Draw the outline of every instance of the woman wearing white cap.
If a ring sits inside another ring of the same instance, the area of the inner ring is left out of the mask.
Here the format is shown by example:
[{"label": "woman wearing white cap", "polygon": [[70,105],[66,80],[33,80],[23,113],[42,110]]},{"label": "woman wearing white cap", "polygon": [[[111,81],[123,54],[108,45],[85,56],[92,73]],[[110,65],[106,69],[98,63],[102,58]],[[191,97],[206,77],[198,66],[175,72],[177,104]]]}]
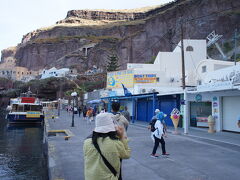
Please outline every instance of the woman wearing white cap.
[{"label": "woman wearing white cap", "polygon": [[83,149],[84,153],[84,159],[85,165],[84,169],[85,175],[85,180],[116,180],[121,179],[121,159],[128,159],[130,156],[130,150],[128,146],[128,141],[124,135],[124,129],[121,127],[115,126],[112,117],[112,113],[99,113],[96,118],[96,125],[92,137],[85,140]]}]

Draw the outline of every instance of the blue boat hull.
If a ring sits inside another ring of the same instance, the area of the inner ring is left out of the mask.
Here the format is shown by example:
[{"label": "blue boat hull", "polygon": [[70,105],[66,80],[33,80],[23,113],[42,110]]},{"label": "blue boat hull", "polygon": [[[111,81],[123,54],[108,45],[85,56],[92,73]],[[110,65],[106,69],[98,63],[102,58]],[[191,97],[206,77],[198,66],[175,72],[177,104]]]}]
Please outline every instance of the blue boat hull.
[{"label": "blue boat hull", "polygon": [[27,118],[26,115],[22,115],[8,114],[8,117],[7,118],[9,123],[27,123],[25,124],[32,123],[30,124],[35,123],[43,123],[44,121],[44,115],[40,115],[40,117],[38,118]]}]

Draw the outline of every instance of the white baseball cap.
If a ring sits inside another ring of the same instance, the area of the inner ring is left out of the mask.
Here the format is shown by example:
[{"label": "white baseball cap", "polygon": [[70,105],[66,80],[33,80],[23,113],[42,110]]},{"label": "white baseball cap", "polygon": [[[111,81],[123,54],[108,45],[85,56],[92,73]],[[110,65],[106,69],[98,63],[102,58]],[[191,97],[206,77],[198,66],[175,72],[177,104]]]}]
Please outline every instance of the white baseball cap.
[{"label": "white baseball cap", "polygon": [[114,116],[110,113],[101,113],[96,116],[95,128],[94,131],[100,133],[107,133],[112,131],[116,131],[112,116]]},{"label": "white baseball cap", "polygon": [[161,111],[159,109],[155,109],[155,113],[157,113]]}]

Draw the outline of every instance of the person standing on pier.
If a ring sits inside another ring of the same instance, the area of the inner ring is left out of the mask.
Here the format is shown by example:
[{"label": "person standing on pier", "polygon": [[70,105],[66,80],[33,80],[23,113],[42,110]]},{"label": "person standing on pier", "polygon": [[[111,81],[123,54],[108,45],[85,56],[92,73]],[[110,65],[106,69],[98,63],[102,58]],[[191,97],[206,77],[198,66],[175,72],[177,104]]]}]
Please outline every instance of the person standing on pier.
[{"label": "person standing on pier", "polygon": [[78,112],[80,118],[81,112],[82,110],[80,106],[78,108]]},{"label": "person standing on pier", "polygon": [[83,109],[83,116],[84,120],[86,120],[86,116],[87,110],[86,104]]},{"label": "person standing on pier", "polygon": [[163,137],[164,135],[164,127],[161,121],[161,115],[160,117],[158,113],[156,117],[157,118],[155,124],[154,122],[154,127],[155,129],[153,133],[154,141],[154,146],[152,152],[151,157],[157,158],[160,156],[156,154],[157,148],[158,150],[159,143],[161,143],[162,151],[162,155],[168,155],[170,154],[166,153],[165,146],[165,142]]},{"label": "person standing on pier", "polygon": [[120,103],[118,102],[112,102],[112,109],[113,119],[115,124],[124,128],[124,132],[125,136],[127,136],[126,132],[129,124],[128,120],[119,112],[120,108]]},{"label": "person standing on pier", "polygon": [[88,120],[90,124],[91,124],[91,123],[93,120],[93,109],[90,107],[89,107],[86,114]]},{"label": "person standing on pier", "polygon": [[127,137],[124,136],[124,128],[120,126],[115,126],[112,117],[112,113],[101,113],[96,116],[95,128],[93,132],[92,137],[87,138],[84,142],[83,150],[84,154],[84,170],[85,180],[121,180],[121,159],[128,159],[130,156],[130,150],[128,146],[128,142]]},{"label": "person standing on pier", "polygon": [[126,128],[126,132],[128,128],[129,123],[130,125],[130,121],[131,117],[130,119],[130,114],[128,110],[127,106],[125,106],[124,110],[121,114],[127,119],[128,123],[127,127]]}]

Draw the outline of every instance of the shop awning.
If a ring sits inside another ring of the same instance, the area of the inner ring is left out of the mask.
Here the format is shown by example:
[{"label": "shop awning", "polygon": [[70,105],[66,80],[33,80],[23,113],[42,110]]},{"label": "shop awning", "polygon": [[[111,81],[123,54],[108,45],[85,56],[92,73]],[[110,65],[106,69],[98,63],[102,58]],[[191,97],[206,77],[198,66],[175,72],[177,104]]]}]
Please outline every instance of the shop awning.
[{"label": "shop awning", "polygon": [[97,104],[102,102],[102,100],[100,99],[97,99],[89,101],[86,103],[91,104]]}]

